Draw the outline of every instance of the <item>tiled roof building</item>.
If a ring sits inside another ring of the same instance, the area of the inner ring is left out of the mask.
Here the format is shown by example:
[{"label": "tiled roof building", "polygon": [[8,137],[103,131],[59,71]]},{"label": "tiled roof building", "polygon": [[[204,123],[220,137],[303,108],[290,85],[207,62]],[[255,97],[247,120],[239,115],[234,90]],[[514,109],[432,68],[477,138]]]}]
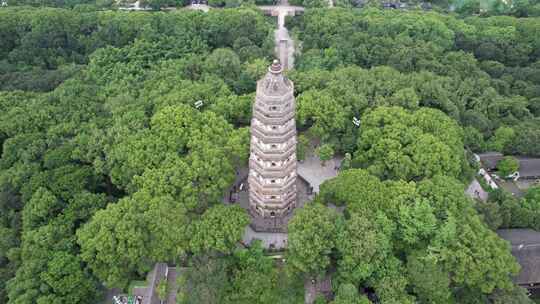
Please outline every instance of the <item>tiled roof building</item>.
[{"label": "tiled roof building", "polygon": [[540,287],[540,233],[531,229],[500,229],[497,232],[500,237],[508,241],[511,246],[511,251],[521,266],[521,270],[517,277],[514,278],[514,282],[519,285],[531,289],[535,289]]}]

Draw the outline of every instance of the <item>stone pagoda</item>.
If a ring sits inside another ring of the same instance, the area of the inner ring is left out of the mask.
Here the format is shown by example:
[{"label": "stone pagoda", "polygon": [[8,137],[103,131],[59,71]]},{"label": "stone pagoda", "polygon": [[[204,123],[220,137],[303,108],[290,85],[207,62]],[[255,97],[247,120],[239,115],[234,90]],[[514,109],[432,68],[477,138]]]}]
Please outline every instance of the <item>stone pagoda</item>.
[{"label": "stone pagoda", "polygon": [[271,231],[275,232],[286,231],[286,218],[296,206],[297,198],[296,181],[297,177],[295,108],[294,89],[293,83],[283,75],[283,67],[275,59],[264,78],[257,82],[256,97],[253,107],[253,112],[251,124],[251,138],[248,181],[249,185],[249,210],[253,219],[252,228],[261,231]]}]

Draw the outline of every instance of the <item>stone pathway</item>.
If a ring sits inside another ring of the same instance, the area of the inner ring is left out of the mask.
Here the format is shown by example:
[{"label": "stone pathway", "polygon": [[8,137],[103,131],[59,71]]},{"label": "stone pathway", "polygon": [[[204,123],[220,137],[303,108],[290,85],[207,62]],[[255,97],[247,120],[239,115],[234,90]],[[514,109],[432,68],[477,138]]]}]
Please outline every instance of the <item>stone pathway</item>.
[{"label": "stone pathway", "polygon": [[303,12],[305,8],[297,6],[290,6],[287,0],[282,0],[280,4],[275,6],[259,6],[259,9],[272,16],[277,16],[277,28],[275,32],[275,52],[276,56],[284,67],[289,70],[294,67],[294,41],[290,36],[288,30],[285,25],[285,20],[286,16],[293,16],[298,12]]}]

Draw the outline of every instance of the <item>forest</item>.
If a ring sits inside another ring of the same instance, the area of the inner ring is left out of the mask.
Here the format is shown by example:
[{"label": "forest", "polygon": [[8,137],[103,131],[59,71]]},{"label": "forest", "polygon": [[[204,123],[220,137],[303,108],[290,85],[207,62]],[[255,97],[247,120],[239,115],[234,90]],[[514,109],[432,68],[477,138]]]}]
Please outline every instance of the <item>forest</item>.
[{"label": "forest", "polygon": [[[127,288],[133,280],[141,280],[157,261],[189,266],[178,292],[178,303],[303,303],[303,279],[333,272],[334,304],[407,303],[531,303],[524,290],[511,283],[519,269],[508,244],[493,232],[499,228],[518,227],[540,229],[540,188],[533,188],[521,199],[496,190],[486,203],[475,202],[463,194],[477,168],[471,160],[472,152],[499,151],[508,154],[540,156],[540,34],[540,18],[517,16],[465,16],[435,12],[339,8],[306,10],[305,15],[287,18],[288,26],[299,45],[295,69],[287,74],[295,83],[300,150],[311,149],[309,142],[320,142],[319,153],[346,155],[340,176],[323,184],[316,199],[298,212],[289,225],[289,244],[284,265],[277,265],[257,243],[246,249],[237,245],[250,218],[242,208],[221,205],[223,194],[235,180],[235,169],[246,165],[249,154],[249,127],[256,80],[264,74],[273,56],[275,21],[249,6],[209,11],[126,12],[89,8],[48,8],[16,7],[0,8],[0,272],[0,304],[99,303],[107,288]],[[341,213],[325,206],[332,204],[344,209]]]}]

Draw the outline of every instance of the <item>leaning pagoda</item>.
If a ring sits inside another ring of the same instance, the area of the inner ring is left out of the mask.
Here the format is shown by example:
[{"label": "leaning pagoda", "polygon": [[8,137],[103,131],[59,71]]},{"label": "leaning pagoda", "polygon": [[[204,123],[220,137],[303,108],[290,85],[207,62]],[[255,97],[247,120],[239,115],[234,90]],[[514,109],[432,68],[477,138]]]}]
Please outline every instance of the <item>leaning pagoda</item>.
[{"label": "leaning pagoda", "polygon": [[251,123],[251,137],[249,167],[249,200],[250,212],[253,218],[265,224],[269,231],[285,230],[283,218],[290,214],[296,205],[297,198],[296,181],[297,177],[296,162],[296,136],[294,87],[292,82],[283,75],[283,68],[276,59],[268,70],[267,74],[257,83],[256,98],[253,107],[253,113]]}]

